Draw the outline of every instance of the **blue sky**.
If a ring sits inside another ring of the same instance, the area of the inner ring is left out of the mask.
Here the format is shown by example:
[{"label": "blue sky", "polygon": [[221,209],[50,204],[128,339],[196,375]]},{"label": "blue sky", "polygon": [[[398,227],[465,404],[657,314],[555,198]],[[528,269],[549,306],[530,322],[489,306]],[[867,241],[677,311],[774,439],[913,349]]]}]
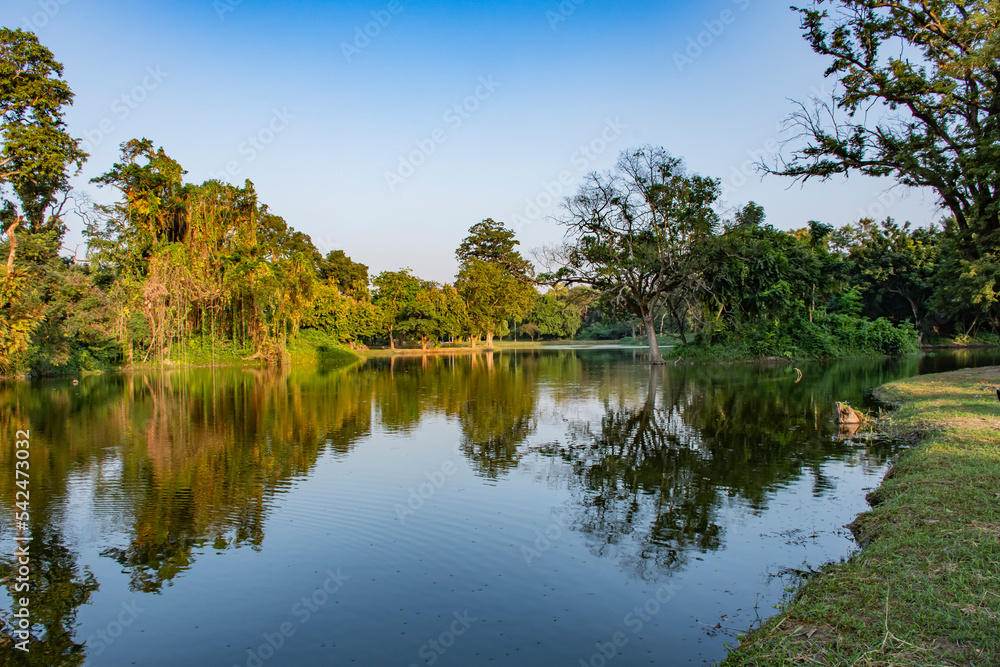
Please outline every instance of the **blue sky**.
[{"label": "blue sky", "polygon": [[[114,196],[86,183],[113,165],[122,141],[147,136],[188,169],[188,181],[222,178],[237,183],[252,179],[263,202],[325,251],[341,249],[376,272],[407,266],[426,279],[451,281],[455,271],[454,251],[472,224],[490,216],[515,228],[525,250],[560,241],[563,231],[548,218],[588,171],[608,169],[622,149],[648,143],[662,146],[685,160],[692,171],[724,180],[724,213],[751,200],[764,206],[770,223],[787,230],[814,219],[840,226],[868,214],[926,224],[941,218],[933,196],[861,176],[802,187],[778,176],[762,179],[749,168],[754,156],[773,156],[792,103],[824,90],[824,61],[813,54],[800,35],[797,16],[785,4],[751,0],[712,0],[697,3],[582,0],[487,3],[188,0],[161,2],[95,0],[3,0],[2,25],[32,29],[62,63],[77,100],[66,116],[72,133],[86,140],[91,157],[75,184],[99,202]],[[67,245],[82,243],[81,223],[71,219]]]}]

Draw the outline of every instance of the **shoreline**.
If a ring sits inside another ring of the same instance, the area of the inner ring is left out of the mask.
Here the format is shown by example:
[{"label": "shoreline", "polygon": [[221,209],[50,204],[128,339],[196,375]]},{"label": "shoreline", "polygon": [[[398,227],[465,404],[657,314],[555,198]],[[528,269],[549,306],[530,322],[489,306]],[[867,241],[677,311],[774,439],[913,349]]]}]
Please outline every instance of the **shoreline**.
[{"label": "shoreline", "polygon": [[[605,347],[612,349],[647,350],[649,346],[626,344],[616,341],[555,340],[551,341],[495,341],[492,347],[481,345],[474,348],[464,344],[453,347],[434,347],[423,350],[419,348],[354,348],[339,346],[335,348],[298,350],[291,357],[291,367],[337,361],[346,364],[378,358],[465,355],[526,350],[544,350],[550,347],[591,349]],[[216,368],[267,368],[266,364],[257,359],[252,360],[231,358],[225,361],[209,362],[123,365],[119,367],[102,370],[71,371],[34,377],[23,375],[0,375],[0,380],[78,377],[108,373],[125,373]],[[888,358],[892,355],[856,355],[844,357],[816,358],[791,358],[768,356],[761,357],[702,359],[672,359],[668,354],[664,354],[667,366],[759,364],[766,366],[775,366],[807,361],[844,361],[856,359]],[[976,344],[922,345],[914,354],[924,354],[939,351],[952,351],[998,349],[995,345],[974,343]]]},{"label": "shoreline", "polygon": [[1000,385],[1000,367],[983,367],[915,377],[881,386],[874,393],[877,400],[896,409],[878,419],[878,428],[895,439],[916,441],[889,469],[879,487],[866,496],[872,509],[861,514],[849,525],[861,548],[847,560],[827,565],[800,586],[774,616],[745,635],[720,666],[816,664],[851,665],[1000,664],[1000,556],[1000,403],[995,392]]}]

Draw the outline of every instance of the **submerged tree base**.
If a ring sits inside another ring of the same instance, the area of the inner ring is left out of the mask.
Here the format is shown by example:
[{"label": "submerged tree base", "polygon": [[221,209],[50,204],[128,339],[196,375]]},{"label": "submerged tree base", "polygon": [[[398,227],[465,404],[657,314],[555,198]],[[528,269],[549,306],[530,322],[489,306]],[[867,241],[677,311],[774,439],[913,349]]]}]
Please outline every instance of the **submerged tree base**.
[{"label": "submerged tree base", "polygon": [[922,442],[904,454],[890,470],[879,489],[867,497],[873,508],[850,525],[863,549],[847,562],[830,565],[798,591],[781,612],[747,636],[722,664],[727,666],[800,664],[857,665],[1000,664],[1000,637],[996,630],[1000,615],[1000,417],[996,391],[1000,381],[1000,366],[918,377],[884,386],[875,392],[880,401],[900,407],[880,422],[893,437]]}]

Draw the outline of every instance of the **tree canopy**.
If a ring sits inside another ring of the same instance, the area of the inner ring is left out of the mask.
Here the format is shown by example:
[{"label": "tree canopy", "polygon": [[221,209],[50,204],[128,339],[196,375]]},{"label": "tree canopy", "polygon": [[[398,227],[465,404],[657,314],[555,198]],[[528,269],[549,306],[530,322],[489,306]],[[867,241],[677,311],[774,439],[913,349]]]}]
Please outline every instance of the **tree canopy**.
[{"label": "tree canopy", "polygon": [[63,67],[48,49],[40,44],[36,36],[30,32],[0,28],[0,146],[0,191],[4,198],[3,227],[8,228],[17,214],[17,206],[9,198],[11,191],[20,203],[20,212],[28,221],[33,232],[46,224],[46,213],[59,194],[67,192],[69,171],[74,164],[78,169],[87,156],[80,147],[79,142],[68,133],[63,116],[66,107],[72,104],[73,94],[68,84],[62,79]]},{"label": "tree canopy", "polygon": [[931,187],[951,214],[965,252],[973,259],[995,247],[1000,237],[1000,45],[995,38],[1000,27],[1000,7],[993,0],[818,0],[809,8],[798,8],[805,37],[814,51],[830,60],[825,76],[835,77],[840,85],[831,102],[800,103],[790,120],[806,139],[806,145],[796,150],[790,160],[769,168],[773,172],[805,180],[855,172],[876,176],[891,176],[904,185]]},{"label": "tree canopy", "polygon": [[509,333],[508,320],[521,319],[530,307],[535,296],[533,266],[515,249],[519,244],[513,232],[500,223],[488,218],[472,226],[456,253],[460,266],[455,285],[464,300],[471,330],[474,337],[485,336],[487,346],[492,345],[494,335]]},{"label": "tree canopy", "polygon": [[623,152],[613,170],[603,174],[591,174],[575,197],[566,200],[560,223],[566,227],[569,240],[561,247],[546,254],[550,271],[541,278],[547,282],[589,285],[605,294],[613,303],[641,319],[648,333],[651,363],[664,363],[655,335],[654,318],[658,309],[665,306],[675,312],[684,296],[696,288],[701,279],[701,258],[697,248],[713,233],[719,218],[713,207],[719,195],[719,180],[688,173],[681,160],[670,155],[665,149],[647,146]]}]

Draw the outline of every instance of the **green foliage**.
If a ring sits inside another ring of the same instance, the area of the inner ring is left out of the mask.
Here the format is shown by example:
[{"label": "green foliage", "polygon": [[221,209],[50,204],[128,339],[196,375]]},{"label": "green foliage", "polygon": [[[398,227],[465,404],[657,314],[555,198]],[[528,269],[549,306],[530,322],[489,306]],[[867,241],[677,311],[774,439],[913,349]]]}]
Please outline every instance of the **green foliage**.
[{"label": "green foliage", "polygon": [[958,1],[950,0],[832,0],[828,11],[819,3],[799,10],[806,39],[816,53],[827,58],[830,64],[825,74],[836,78],[840,85],[832,100],[837,112],[818,102],[813,110],[802,104],[792,119],[809,141],[788,164],[781,164],[774,172],[803,179],[858,172],[874,176],[891,176],[904,185],[933,188],[952,215],[958,244],[968,258],[977,258],[997,245],[1000,228],[1000,62],[997,56],[996,30],[1000,17],[1000,6],[993,0]]},{"label": "green foliage", "polygon": [[633,329],[632,325],[626,322],[604,322],[603,321],[589,324],[581,329],[576,337],[581,340],[619,340],[627,336],[631,336]]},{"label": "green foliage", "polygon": [[395,346],[394,334],[399,327],[400,323],[409,318],[409,313],[415,308],[417,296],[422,289],[420,280],[412,275],[409,269],[404,269],[399,271],[385,271],[374,278],[373,283],[376,289],[373,299],[374,304],[380,309],[385,318],[386,329],[391,347]]},{"label": "green foliage", "polygon": [[[570,339],[576,336],[582,326],[583,318],[589,308],[594,296],[593,292],[584,288],[567,289],[563,286],[555,286],[548,293],[537,296],[531,309],[524,317],[525,323],[521,328],[522,333],[533,338],[538,335],[549,338]],[[534,335],[524,332],[529,325],[533,327]]]},{"label": "green foliage", "polygon": [[940,256],[935,277],[936,287],[931,304],[953,321],[968,335],[981,323],[985,323],[995,332],[1000,333],[1000,252],[995,247],[984,251],[978,257],[970,258],[962,252],[960,236],[951,230],[946,230],[942,237]]},{"label": "green foliage", "polygon": [[[211,180],[201,185],[184,184],[182,167],[148,139],[128,141],[122,147],[122,160],[93,182],[121,191],[121,202],[98,210],[102,216],[87,227],[93,265],[117,306],[114,329],[127,360],[165,359],[195,333],[206,334],[237,347],[253,347],[253,357],[281,364],[288,338],[296,332],[312,307],[317,281],[317,265],[322,259],[308,236],[291,228],[284,220],[259,203],[255,189],[249,181],[241,188]],[[145,317],[147,327],[137,326],[136,313]]]},{"label": "green foliage", "polygon": [[345,365],[355,363],[360,359],[356,353],[346,348],[335,338],[319,330],[305,329],[300,331],[288,341],[288,350],[292,363],[327,364]]},{"label": "green foliage", "polygon": [[765,215],[762,208],[751,202],[738,212],[733,223],[726,226],[722,234],[713,237],[706,243],[705,280],[710,298],[708,308],[727,320],[736,321],[777,316],[787,311],[797,300],[813,310],[818,302],[823,303],[834,288],[833,280],[835,259],[827,252],[823,244],[826,230],[816,224],[807,232],[798,234],[782,232],[765,223]]},{"label": "green foliage", "polygon": [[771,357],[794,359],[829,358],[847,358],[857,356],[898,356],[918,351],[918,335],[910,323],[896,325],[884,318],[872,320],[856,315],[839,313],[829,314],[819,310],[811,321],[800,312],[781,318],[753,321],[724,332],[713,332],[714,336],[699,336],[693,343],[676,348],[671,355],[689,360],[705,361]]},{"label": "green foliage", "polygon": [[858,287],[864,297],[864,312],[869,315],[890,314],[898,319],[911,318],[918,330],[922,330],[928,311],[928,303],[934,292],[940,252],[940,233],[934,229],[911,228],[908,222],[900,227],[891,218],[877,224],[869,219],[862,219],[857,224],[839,230],[836,235],[838,244],[847,255],[845,259],[845,276],[849,283]]},{"label": "green foliage", "polygon": [[318,268],[318,276],[321,281],[330,281],[336,284],[343,294],[361,300],[370,299],[368,269],[366,265],[354,262],[347,256],[343,250],[336,250],[328,253],[326,257],[317,262]]},{"label": "green foliage", "polygon": [[424,350],[430,342],[438,342],[442,337],[449,336],[454,337],[463,331],[467,319],[465,305],[455,287],[449,285],[441,286],[436,283],[425,281],[419,281],[419,288],[415,293],[413,299],[402,312],[398,320],[398,331],[418,341]]},{"label": "green foliage", "polygon": [[326,332],[342,343],[354,344],[378,336],[384,331],[386,326],[384,314],[379,307],[368,300],[360,300],[341,294],[337,285],[331,284],[317,286],[312,309],[305,315],[301,326]]},{"label": "green foliage", "polygon": [[0,276],[0,373],[8,374],[25,372],[27,360],[24,356],[29,347],[32,334],[42,319],[42,306],[28,302],[27,296],[30,282],[27,275],[19,272]]},{"label": "green foliage", "polygon": [[9,226],[16,212],[7,198],[10,188],[21,204],[21,211],[28,221],[30,231],[39,231],[47,223],[46,212],[55,201],[58,193],[68,191],[68,172],[71,164],[80,167],[87,156],[79,147],[79,142],[67,133],[63,116],[64,108],[72,104],[73,95],[67,83],[62,80],[63,67],[32,33],[0,27],[0,193],[5,199],[8,213],[0,218],[4,231]]},{"label": "green foliage", "polygon": [[523,318],[536,296],[533,267],[516,249],[519,244],[513,232],[490,218],[472,226],[456,253],[459,263],[459,271],[454,285],[464,301],[469,330],[472,336],[485,336],[487,345],[491,345],[494,334],[504,335],[508,333],[508,321]]},{"label": "green foliage", "polygon": [[[672,156],[663,149],[648,146],[622,152],[614,170],[605,174],[591,174],[576,196],[565,202],[566,213],[561,221],[572,240],[548,258],[553,271],[540,278],[543,282],[588,285],[602,293],[614,307],[640,317],[649,333],[655,329],[653,319],[659,308],[668,307],[678,319],[688,299],[701,285],[703,253],[701,247],[715,230],[719,218],[713,207],[719,195],[719,180],[686,173],[682,160]],[[663,363],[652,337],[650,354],[652,363]]]}]

